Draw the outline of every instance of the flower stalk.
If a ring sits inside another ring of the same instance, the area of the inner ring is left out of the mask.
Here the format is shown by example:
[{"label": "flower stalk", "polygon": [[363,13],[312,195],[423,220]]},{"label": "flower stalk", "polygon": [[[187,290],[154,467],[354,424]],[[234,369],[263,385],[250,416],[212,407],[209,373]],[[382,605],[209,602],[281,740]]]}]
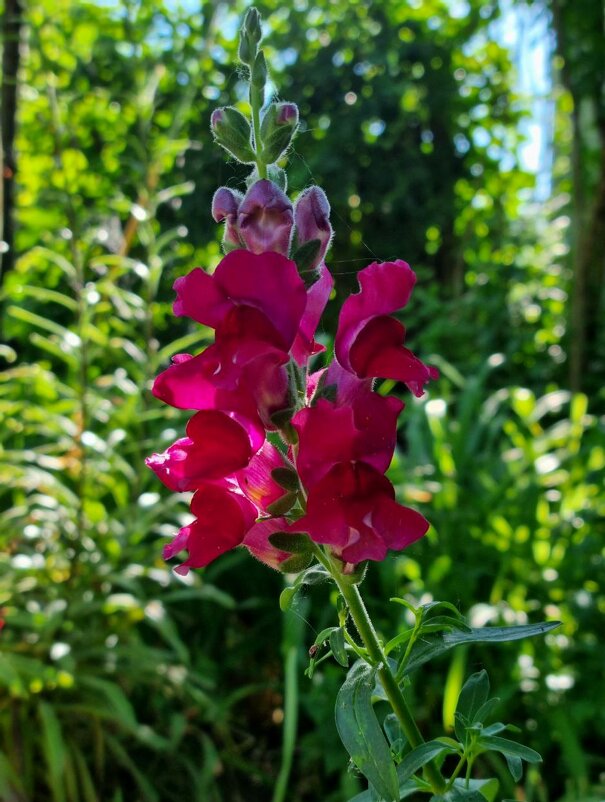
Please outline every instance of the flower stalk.
[{"label": "flower stalk", "polygon": [[[320,548],[316,548],[315,553],[318,559],[330,573],[346,603],[347,607],[370,659],[376,669],[382,685],[391,706],[411,747],[416,748],[424,743],[424,739],[409,708],[397,681],[391,669],[357,584],[350,582],[343,574],[334,560],[327,557]],[[436,794],[445,791],[446,783],[434,762],[429,762],[424,769],[426,777]]]}]

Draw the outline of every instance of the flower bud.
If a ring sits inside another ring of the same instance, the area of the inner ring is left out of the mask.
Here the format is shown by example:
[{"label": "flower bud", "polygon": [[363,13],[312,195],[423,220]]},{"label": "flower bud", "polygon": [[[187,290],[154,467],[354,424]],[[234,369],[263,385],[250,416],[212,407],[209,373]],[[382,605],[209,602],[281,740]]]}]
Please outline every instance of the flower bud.
[{"label": "flower bud", "polygon": [[239,161],[245,163],[255,163],[255,156],[250,143],[251,130],[249,121],[243,114],[233,107],[222,107],[214,110],[211,116],[211,129],[217,143],[231,154]]},{"label": "flower bud", "polygon": [[245,64],[250,65],[254,63],[257,51],[257,47],[262,37],[260,19],[260,14],[256,8],[252,7],[248,11],[245,17],[240,34],[239,49],[238,54],[241,61]]},{"label": "flower bud", "polygon": [[260,109],[264,105],[265,93],[265,85],[267,80],[268,72],[265,57],[262,49],[256,57],[253,65],[251,69],[250,82],[250,101],[252,106]]},{"label": "flower bud", "polygon": [[298,248],[314,240],[319,241],[319,247],[310,268],[315,268],[322,262],[331,240],[333,232],[329,219],[330,205],[325,192],[317,186],[312,186],[304,191],[297,200],[294,211],[294,217],[296,229],[296,243]]},{"label": "flower bud", "polygon": [[212,218],[218,223],[225,221],[225,226],[223,240],[223,249],[226,254],[237,248],[241,248],[243,244],[239,235],[237,223],[237,217],[240,204],[243,199],[243,195],[239,192],[230,189],[226,187],[220,187],[214,194],[212,202]]},{"label": "flower bud", "polygon": [[293,215],[292,204],[286,195],[271,181],[264,179],[253,184],[246,194],[239,208],[238,217],[238,223],[239,233],[247,248],[254,253],[261,253],[269,251],[275,251],[285,256],[288,252],[290,238],[293,222]]},{"label": "flower bud", "polygon": [[297,105],[290,103],[273,103],[268,107],[261,124],[261,139],[263,144],[262,155],[263,160],[267,165],[278,161],[290,144],[295,134],[298,124],[299,115]]}]

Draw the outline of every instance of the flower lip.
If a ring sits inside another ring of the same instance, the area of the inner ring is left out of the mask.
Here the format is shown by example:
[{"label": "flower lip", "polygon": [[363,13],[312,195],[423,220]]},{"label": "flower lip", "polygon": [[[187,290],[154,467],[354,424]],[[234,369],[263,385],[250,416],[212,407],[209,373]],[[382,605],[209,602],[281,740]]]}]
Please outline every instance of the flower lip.
[{"label": "flower lip", "polygon": [[230,310],[237,306],[248,306],[262,312],[283,338],[286,350],[290,348],[296,336],[307,302],[307,294],[294,262],[275,252],[255,254],[238,248],[226,255],[211,276],[199,268],[176,280],[174,287],[178,295],[174,305],[174,313],[178,316],[188,316],[197,322],[215,329],[223,322]]},{"label": "flower lip", "polygon": [[297,529],[307,532],[315,542],[329,545],[334,553],[346,563],[356,564],[365,560],[383,560],[388,550],[401,550],[420,538],[427,532],[429,525],[425,518],[415,511],[395,502],[394,488],[388,479],[374,468],[361,462],[344,462],[336,465],[316,484],[310,489],[306,514],[296,524]]}]

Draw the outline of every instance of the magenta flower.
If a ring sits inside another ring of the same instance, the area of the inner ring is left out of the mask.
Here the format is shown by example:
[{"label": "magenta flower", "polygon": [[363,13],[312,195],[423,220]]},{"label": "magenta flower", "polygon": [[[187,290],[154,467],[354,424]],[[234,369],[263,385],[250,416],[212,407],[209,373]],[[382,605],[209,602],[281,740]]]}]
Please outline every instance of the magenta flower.
[{"label": "magenta flower", "polygon": [[294,263],[276,253],[257,255],[239,249],[230,253],[221,261],[212,277],[198,268],[176,282],[177,299],[174,305],[175,314],[188,316],[200,323],[216,329],[216,341],[201,354],[190,359],[181,359],[158,377],[153,388],[154,395],[179,408],[206,409],[223,408],[227,411],[237,411],[248,416],[253,424],[259,417],[268,426],[271,414],[287,405],[288,381],[284,365],[289,361],[289,351],[299,334],[299,327],[308,303],[307,293]]},{"label": "magenta flower", "polygon": [[286,467],[285,459],[279,450],[273,446],[270,442],[266,441],[258,453],[254,455],[245,469],[238,471],[235,477],[237,483],[241,491],[256,507],[259,515],[267,514],[268,508],[286,493],[285,489],[273,479],[272,474],[273,469]]},{"label": "magenta flower", "polygon": [[405,329],[401,323],[390,315],[407,304],[417,277],[406,262],[398,260],[396,262],[374,263],[359,272],[360,292],[349,297],[344,303],[340,314],[335,343],[336,357],[342,366],[361,378],[389,378],[404,382],[416,396],[422,396],[424,384],[438,376],[437,370],[424,364],[408,349],[404,347]]},{"label": "magenta flower", "polygon": [[243,250],[236,250],[224,257],[211,276],[198,268],[176,281],[174,287],[178,295],[174,305],[174,313],[178,316],[187,316],[200,323],[215,329],[222,323],[234,307],[250,307],[263,313],[268,322],[273,325],[282,338],[278,344],[288,351],[294,340],[307,302],[305,286],[298,274],[295,263],[274,252],[257,255]]},{"label": "magenta flower", "polygon": [[309,488],[323,477],[335,465],[340,462],[358,460],[372,466],[381,472],[386,471],[391,461],[395,446],[397,418],[403,406],[402,402],[393,397],[385,398],[369,391],[358,398],[353,406],[339,406],[321,398],[314,406],[302,409],[292,418],[292,423],[298,434],[299,439],[298,452],[296,464],[303,484]]},{"label": "magenta flower", "polygon": [[223,248],[226,253],[243,246],[239,232],[237,222],[239,207],[243,199],[243,195],[239,192],[226,187],[221,187],[215,192],[212,202],[212,218],[218,223],[225,221],[225,226],[223,240]]},{"label": "magenta flower", "polygon": [[[242,544],[260,560],[277,568],[290,556],[272,545],[268,537],[277,532],[305,532],[350,566],[362,561],[383,559],[389,549],[402,549],[424,534],[429,526],[421,515],[395,502],[393,487],[385,475],[396,445],[397,419],[404,405],[398,398],[379,395],[371,389],[374,376],[403,380],[417,395],[436,371],[420,362],[404,345],[405,329],[391,314],[407,304],[416,278],[405,262],[374,264],[359,273],[360,292],[344,301],[335,342],[336,359],[326,368],[308,376],[308,360],[323,349],[314,336],[333,287],[333,279],[322,259],[330,242],[329,203],[317,186],[301,194],[295,209],[297,246],[316,238],[320,243],[317,278],[307,290],[295,262],[287,258],[292,228],[292,207],[285,194],[269,181],[257,181],[243,198],[225,187],[213,199],[213,216],[226,224],[225,247],[230,250],[211,275],[197,268],[175,282],[174,312],[215,330],[214,342],[196,356],[181,353],[155,381],[152,393],[175,407],[197,411],[187,425],[186,434],[161,454],[153,454],[146,462],[164,484],[174,491],[194,491],[191,508],[195,521],[181,529],[164,551],[168,559],[184,549],[189,555],[177,571],[207,565],[219,555]],[[267,440],[267,431],[281,431],[289,446],[281,450]]]},{"label": "magenta flower", "polygon": [[254,183],[247,192],[239,208],[238,217],[238,227],[240,235],[249,251],[256,254],[276,252],[284,256],[288,254],[293,221],[293,209],[289,197],[275,184],[265,178]]},{"label": "magenta flower", "polygon": [[327,267],[323,264],[320,268],[318,279],[313,283],[307,292],[307,301],[304,313],[302,317],[297,335],[291,351],[293,357],[299,365],[304,365],[310,356],[321,352],[325,350],[323,346],[314,341],[314,335],[331,293],[334,281]]},{"label": "magenta flower", "polygon": [[269,538],[274,533],[288,531],[289,523],[285,518],[274,518],[257,522],[249,531],[243,540],[243,544],[253,556],[270,567],[275,569],[279,569],[280,565],[293,555],[276,548],[270,543]]},{"label": "magenta flower", "polygon": [[318,482],[311,488],[308,497],[306,514],[296,522],[297,530],[307,532],[314,542],[330,546],[333,553],[345,562],[353,565],[365,560],[383,560],[389,550],[401,550],[422,537],[430,526],[421,514],[396,502],[393,486],[387,478],[374,468],[363,462],[343,462],[336,465]]},{"label": "magenta flower", "polygon": [[311,186],[302,192],[296,202],[294,209],[294,220],[296,235],[296,244],[300,246],[312,240],[318,240],[321,245],[312,267],[316,267],[321,264],[329,247],[333,233],[332,227],[329,220],[330,206],[328,199],[324,191],[319,186]]},{"label": "magenta flower", "polygon": [[195,490],[206,482],[220,479],[247,466],[252,456],[251,440],[245,428],[221,411],[215,410],[199,411],[189,420],[186,430],[187,437],[179,439],[162,454],[154,454],[146,459],[146,463],[167,487],[178,492]]},{"label": "magenta flower", "polygon": [[221,555],[241,544],[245,535],[253,525],[256,515],[256,509],[245,497],[222,487],[211,485],[203,485],[194,494],[191,504],[191,513],[197,517],[192,523],[182,528],[169,544],[164,547],[163,553],[164,559],[169,559],[183,550],[188,551],[188,558],[175,569],[178,573],[186,574],[190,568],[204,567]]}]

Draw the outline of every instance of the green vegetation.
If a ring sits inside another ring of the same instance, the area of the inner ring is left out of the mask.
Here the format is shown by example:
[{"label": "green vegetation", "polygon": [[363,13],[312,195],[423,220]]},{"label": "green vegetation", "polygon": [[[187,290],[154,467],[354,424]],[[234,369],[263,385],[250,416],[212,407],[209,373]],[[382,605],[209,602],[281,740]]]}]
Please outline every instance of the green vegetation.
[{"label": "green vegetation", "polygon": [[[238,187],[242,175],[211,142],[210,115],[215,106],[247,101],[236,69],[237,27],[244,4],[171,2],[32,0],[22,12],[14,177],[4,169],[4,239],[14,246],[2,257],[0,416],[0,613],[7,622],[0,636],[0,801],[5,802],[254,802],[267,799],[293,759],[287,800],[343,802],[364,791],[336,735],[332,706],[346,669],[326,660],[304,673],[309,646],[334,622],[336,600],[323,584],[307,584],[284,619],[278,604],[283,578],[237,551],[183,581],[161,559],[162,545],[187,515],[185,502],[162,490],[142,459],[173,441],[185,418],[151,397],[150,381],[176,351],[199,351],[207,336],[170,316],[173,280],[198,263],[212,268],[220,258],[220,232],[210,217],[211,194],[220,183]],[[302,128],[288,160],[291,195],[315,180],[330,197],[336,237],[328,261],[338,279],[332,321],[359,268],[376,259],[405,258],[420,274],[415,303],[405,320],[413,350],[440,369],[442,377],[419,402],[409,397],[391,473],[401,500],[419,507],[434,525],[425,541],[369,570],[364,586],[374,620],[384,634],[414,626],[413,613],[388,599],[402,596],[418,608],[436,598],[451,600],[473,627],[560,619],[564,624],[544,639],[460,646],[411,676],[410,689],[427,742],[445,726],[463,741],[479,775],[497,773],[506,799],[591,802],[604,796],[605,692],[603,685],[605,398],[600,382],[605,362],[601,232],[605,231],[605,131],[602,100],[605,70],[598,2],[547,0],[542,11],[558,44],[552,58],[554,138],[550,197],[537,202],[532,177],[515,159],[528,103],[517,94],[511,54],[494,36],[495,3],[472,0],[461,17],[443,0],[268,3],[258,3],[267,26],[266,45],[282,95],[300,104]],[[507,769],[508,756],[485,756],[474,738],[462,684],[486,668],[497,703],[490,719],[516,723],[544,760],[515,781]],[[10,167],[10,86],[17,56],[10,43],[19,2],[4,0],[2,164]],[[283,666],[288,665],[290,719],[283,723]],[[293,754],[292,715],[298,705],[299,739]]]}]

